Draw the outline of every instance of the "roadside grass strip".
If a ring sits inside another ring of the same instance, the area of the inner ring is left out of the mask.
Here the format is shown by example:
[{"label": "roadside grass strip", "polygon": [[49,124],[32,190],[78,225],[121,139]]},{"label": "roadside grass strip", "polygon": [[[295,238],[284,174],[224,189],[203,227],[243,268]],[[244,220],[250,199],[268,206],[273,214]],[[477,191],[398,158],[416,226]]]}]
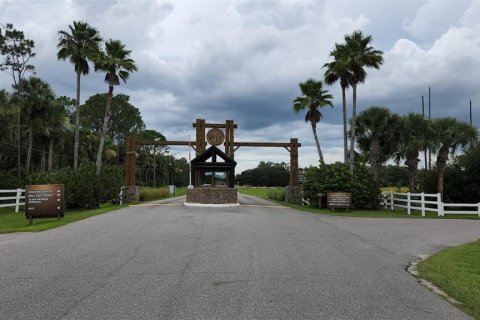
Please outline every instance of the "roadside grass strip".
[{"label": "roadside grass strip", "polygon": [[451,297],[460,302],[459,307],[474,318],[480,320],[480,240],[475,242],[448,248],[418,263],[417,271],[420,277],[430,282],[442,290]]},{"label": "roadside grass strip", "polygon": [[29,232],[36,232],[43,231],[55,228],[77,221],[108,212],[120,209],[125,207],[128,205],[122,205],[104,204],[100,208],[88,210],[67,210],[65,213],[65,217],[58,220],[55,218],[48,218],[34,219],[32,225],[30,225],[28,219],[25,218],[25,213],[22,211],[15,213],[13,208],[0,208],[0,233]]},{"label": "roadside grass strip", "polygon": [[254,196],[274,202],[282,206],[289,207],[296,210],[319,214],[341,217],[351,217],[374,218],[403,218],[426,219],[463,219],[480,220],[480,217],[473,215],[463,215],[459,214],[449,215],[448,214],[443,217],[439,217],[436,212],[426,212],[425,217],[422,217],[420,210],[412,210],[410,215],[407,214],[406,209],[398,208],[394,210],[384,209],[382,208],[374,210],[353,209],[349,210],[341,209],[334,210],[326,209],[320,209],[308,206],[278,201],[268,198],[267,194],[270,189],[276,189],[274,188],[264,188],[242,187],[237,188],[238,192],[247,195]]}]

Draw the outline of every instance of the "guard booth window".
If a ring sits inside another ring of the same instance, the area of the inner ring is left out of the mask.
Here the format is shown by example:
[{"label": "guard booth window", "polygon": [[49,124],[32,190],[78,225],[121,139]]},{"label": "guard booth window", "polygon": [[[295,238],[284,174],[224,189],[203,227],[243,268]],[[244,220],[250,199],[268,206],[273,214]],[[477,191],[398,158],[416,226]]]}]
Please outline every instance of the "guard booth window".
[{"label": "guard booth window", "polygon": [[205,171],[200,173],[200,186],[227,186],[227,173],[224,171]]}]

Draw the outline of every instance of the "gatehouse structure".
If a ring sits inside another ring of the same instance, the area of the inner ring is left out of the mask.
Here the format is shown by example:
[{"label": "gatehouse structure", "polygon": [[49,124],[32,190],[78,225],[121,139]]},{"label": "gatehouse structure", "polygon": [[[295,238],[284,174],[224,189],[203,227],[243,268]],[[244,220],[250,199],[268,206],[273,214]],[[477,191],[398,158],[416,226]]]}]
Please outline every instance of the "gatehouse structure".
[{"label": "gatehouse structure", "polygon": [[[240,147],[278,147],[285,148],[290,154],[290,181],[287,187],[286,198],[287,202],[301,203],[301,195],[298,174],[298,149],[301,145],[296,138],[291,138],[289,142],[282,143],[272,142],[235,142],[234,137],[234,131],[238,127],[233,120],[228,120],[224,123],[206,123],[204,119],[197,119],[192,125],[196,130],[196,141],[145,141],[132,136],[127,137],[127,152],[125,164],[125,192],[129,194],[138,193],[138,189],[135,185],[136,159],[136,150],[139,145],[190,146],[195,150],[196,156],[191,162],[190,176],[194,187],[187,189],[187,200],[186,205],[206,205],[210,204],[225,205],[238,205],[237,194],[234,184],[236,162],[234,161],[235,153]],[[218,147],[224,145],[224,152]]]}]

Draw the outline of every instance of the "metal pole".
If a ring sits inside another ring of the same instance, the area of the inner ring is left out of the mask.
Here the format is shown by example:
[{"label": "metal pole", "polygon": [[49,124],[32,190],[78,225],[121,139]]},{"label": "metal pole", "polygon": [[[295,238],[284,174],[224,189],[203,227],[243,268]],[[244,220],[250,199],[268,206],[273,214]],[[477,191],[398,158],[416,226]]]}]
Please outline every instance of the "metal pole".
[{"label": "metal pole", "polygon": [[471,98],[469,102],[470,116],[470,125],[472,125],[472,102]]},{"label": "metal pole", "polygon": [[[428,169],[427,164],[427,151],[425,147],[424,154],[424,165],[425,169]],[[424,97],[422,94],[422,114],[425,119]]]},{"label": "metal pole", "polygon": [[[431,117],[431,88],[429,85],[429,98],[428,105],[429,111],[428,118],[430,121]],[[431,151],[429,147],[428,152],[428,169],[431,170]]]}]

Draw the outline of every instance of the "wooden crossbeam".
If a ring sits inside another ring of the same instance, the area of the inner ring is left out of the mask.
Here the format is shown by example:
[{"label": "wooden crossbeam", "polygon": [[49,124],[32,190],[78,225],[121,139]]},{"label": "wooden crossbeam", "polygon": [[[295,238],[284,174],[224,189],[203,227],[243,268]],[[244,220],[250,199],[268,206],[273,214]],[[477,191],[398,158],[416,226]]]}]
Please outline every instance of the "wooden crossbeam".
[{"label": "wooden crossbeam", "polygon": [[[288,148],[291,146],[291,142],[285,143],[280,143],[262,142],[233,142],[234,146],[239,147],[243,147],[241,146],[248,147],[281,147]],[[296,145],[299,147],[302,145],[299,143]]]},{"label": "wooden crossbeam", "polygon": [[196,145],[196,142],[194,141],[154,141],[140,140],[136,140],[136,144],[139,145],[159,145],[163,146],[168,145],[179,145],[186,146],[191,145],[192,147]]},{"label": "wooden crossbeam", "polygon": [[[209,123],[205,123],[205,128],[225,128],[228,126],[225,124]],[[233,124],[233,128],[237,128],[238,126],[237,124]],[[193,127],[197,127],[197,125],[196,123],[192,123]]]}]

